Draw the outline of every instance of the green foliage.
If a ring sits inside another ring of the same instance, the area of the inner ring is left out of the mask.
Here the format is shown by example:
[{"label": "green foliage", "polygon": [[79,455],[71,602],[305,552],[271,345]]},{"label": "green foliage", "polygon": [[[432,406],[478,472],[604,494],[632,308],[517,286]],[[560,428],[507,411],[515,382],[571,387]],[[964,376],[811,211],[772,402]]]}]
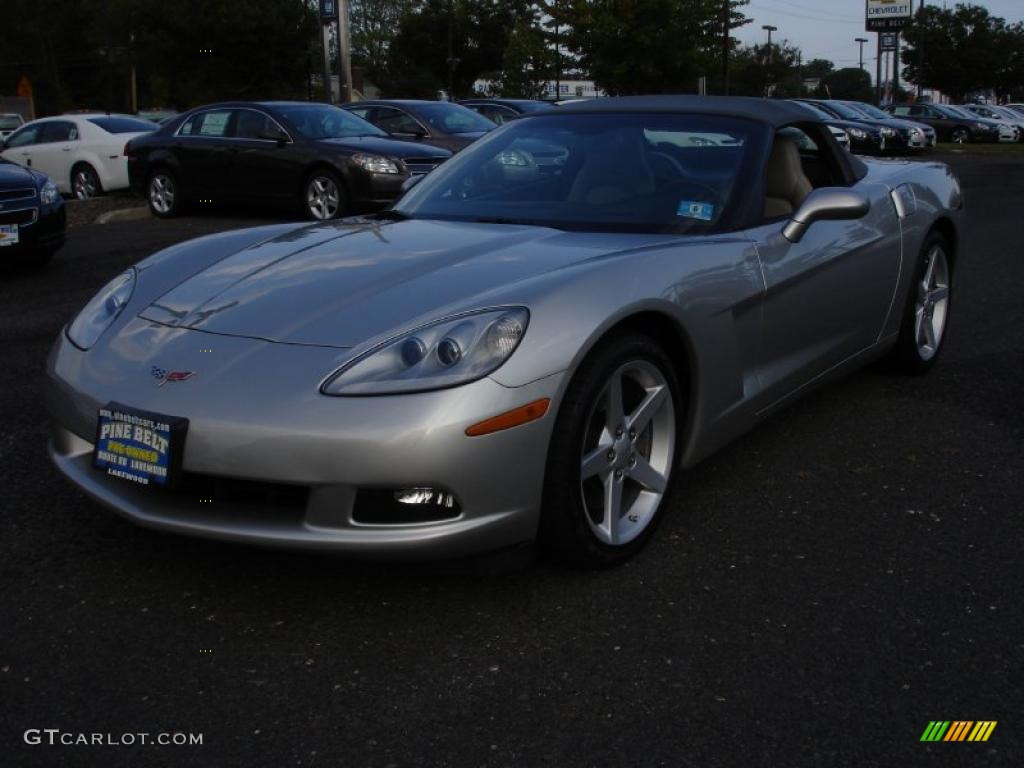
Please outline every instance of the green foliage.
[{"label": "green foliage", "polygon": [[799,65],[801,54],[799,48],[785,42],[750,46],[739,49],[734,55],[731,70],[731,91],[732,95],[755,96],[796,97],[802,95],[801,72]]},{"label": "green foliage", "polygon": [[353,66],[362,67],[372,81],[378,83],[388,80],[388,58],[402,18],[413,11],[419,4],[419,0],[351,0],[350,26]]},{"label": "green foliage", "polygon": [[5,35],[4,52],[0,59],[0,91],[12,93],[20,75],[28,75],[35,88],[37,114],[46,114],[74,108],[93,108],[125,112],[130,105],[129,83],[132,64],[136,69],[140,107],[170,106],[182,108],[220,99],[243,98],[305,97],[306,93],[307,57],[318,24],[307,0],[247,0],[241,3],[222,0],[177,0],[172,4],[158,0],[5,0],[4,17],[17,19],[18,34]]},{"label": "green foliage", "polygon": [[875,92],[870,75],[858,67],[838,69],[824,78],[816,96],[827,98],[867,102],[874,102]]},{"label": "green foliage", "polygon": [[[696,91],[699,76],[716,77],[720,70],[719,57],[723,39],[723,4],[721,0],[564,0],[545,5],[545,10],[567,26],[566,43],[577,57],[580,69],[589,74],[601,88],[613,95],[643,93],[684,93]],[[741,9],[748,0],[731,0],[729,7],[729,27],[739,26],[744,21]]]},{"label": "green foliage", "polygon": [[504,53],[501,70],[494,75],[492,90],[494,94],[512,98],[541,98],[544,94],[544,87],[549,78],[553,77],[556,65],[555,50],[549,45],[547,36],[539,25],[526,20],[520,20],[510,34],[509,41]]},{"label": "green foliage", "polygon": [[973,91],[993,88],[1003,95],[1020,94],[1024,87],[1024,24],[1009,25],[1004,19],[993,16],[983,7],[959,2],[955,7],[947,9],[929,5],[920,10],[904,33],[908,47],[902,52],[903,76],[926,87],[940,90],[959,102]]},{"label": "green foliage", "polygon": [[[451,77],[455,98],[471,94],[474,81],[483,75],[501,70],[506,50],[513,30],[519,21],[529,16],[531,4],[523,0],[426,0],[402,15],[397,33],[390,45],[387,74],[379,84],[390,93],[410,97],[434,98],[439,90],[446,90]],[[450,70],[448,51],[449,34],[452,42],[454,68]]]}]

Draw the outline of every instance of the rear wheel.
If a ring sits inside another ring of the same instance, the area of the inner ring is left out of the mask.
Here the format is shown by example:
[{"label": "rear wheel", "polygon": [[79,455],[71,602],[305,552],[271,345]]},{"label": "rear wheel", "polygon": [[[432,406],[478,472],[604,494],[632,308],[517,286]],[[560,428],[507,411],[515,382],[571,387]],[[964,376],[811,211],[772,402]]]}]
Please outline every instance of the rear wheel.
[{"label": "rear wheel", "polygon": [[943,347],[951,307],[952,289],[952,274],[949,244],[941,234],[934,232],[929,235],[922,249],[917,270],[907,299],[897,345],[890,354],[889,360],[897,371],[914,375],[926,373],[933,366]]},{"label": "rear wheel", "polygon": [[963,127],[959,127],[954,129],[951,135],[951,142],[958,144],[966,144],[971,142],[971,136],[969,130]]},{"label": "rear wheel", "polygon": [[575,564],[596,567],[614,566],[628,559],[646,544],[662,514],[674,474],[682,410],[679,385],[671,360],[655,341],[638,333],[615,337],[596,351],[579,369],[563,400],[554,431],[547,466],[540,542],[546,549]]},{"label": "rear wheel", "polygon": [[181,210],[181,196],[176,177],[170,170],[163,168],[155,169],[150,175],[147,184],[147,196],[151,212],[156,216],[162,218],[170,218],[176,216]]},{"label": "rear wheel", "polygon": [[103,194],[103,188],[97,173],[93,167],[86,163],[80,163],[73,168],[71,181],[72,191],[75,197],[80,200],[88,199],[99,196]]}]

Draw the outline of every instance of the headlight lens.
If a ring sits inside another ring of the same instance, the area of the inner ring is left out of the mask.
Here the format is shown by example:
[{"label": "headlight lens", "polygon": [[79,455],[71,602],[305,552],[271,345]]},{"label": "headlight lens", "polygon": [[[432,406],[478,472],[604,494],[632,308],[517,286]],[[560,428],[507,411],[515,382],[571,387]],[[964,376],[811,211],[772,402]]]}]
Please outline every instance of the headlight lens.
[{"label": "headlight lens", "polygon": [[846,131],[854,138],[862,140],[866,139],[868,135],[866,131],[858,128],[850,128]]},{"label": "headlight lens", "polygon": [[352,161],[364,169],[373,173],[394,174],[401,173],[398,167],[391,159],[378,155],[374,155],[362,153],[357,153],[352,156]]},{"label": "headlight lens", "polygon": [[979,123],[975,123],[975,128],[982,130],[987,130],[991,129],[991,127],[986,125],[987,124],[983,123],[977,122]]},{"label": "headlight lens", "polygon": [[321,391],[328,395],[373,395],[403,393],[432,390],[455,386],[479,379],[497,370],[514,352],[525,332],[529,321],[529,312],[524,307],[480,311],[440,321],[388,341],[339,369],[324,384]]},{"label": "headlight lens", "polygon": [[40,199],[42,204],[47,205],[55,203],[60,199],[60,195],[56,185],[53,181],[48,179],[40,191]]},{"label": "headlight lens", "polygon": [[67,336],[74,345],[84,350],[91,348],[107,328],[114,322],[131,298],[136,282],[136,270],[132,268],[119,275],[102,288],[80,312],[67,329]]}]

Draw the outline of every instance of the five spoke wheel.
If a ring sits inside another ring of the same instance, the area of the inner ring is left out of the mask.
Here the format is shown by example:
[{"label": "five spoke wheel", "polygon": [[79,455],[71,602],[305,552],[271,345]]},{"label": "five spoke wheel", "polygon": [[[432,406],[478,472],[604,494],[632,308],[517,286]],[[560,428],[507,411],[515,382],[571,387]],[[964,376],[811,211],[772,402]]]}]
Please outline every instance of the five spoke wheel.
[{"label": "five spoke wheel", "polygon": [[587,520],[594,535],[604,544],[618,546],[628,543],[640,535],[652,520],[666,491],[674,454],[676,415],[668,383],[663,373],[650,362],[638,360],[625,363],[615,370],[592,406],[584,435],[580,464],[580,486]]},{"label": "five spoke wheel", "polygon": [[176,192],[174,181],[168,173],[158,172],[151,176],[149,187],[149,202],[152,209],[157,215],[168,216],[175,212]]},{"label": "five spoke wheel", "polygon": [[337,181],[329,175],[323,174],[317,174],[310,178],[307,184],[305,197],[308,214],[313,218],[319,220],[326,220],[334,218],[339,213],[341,196]]},{"label": "five spoke wheel", "polygon": [[941,344],[946,325],[950,288],[950,277],[948,260],[944,248],[936,242],[927,253],[924,277],[918,286],[914,317],[914,330],[918,353],[921,359],[926,362],[935,357]]}]

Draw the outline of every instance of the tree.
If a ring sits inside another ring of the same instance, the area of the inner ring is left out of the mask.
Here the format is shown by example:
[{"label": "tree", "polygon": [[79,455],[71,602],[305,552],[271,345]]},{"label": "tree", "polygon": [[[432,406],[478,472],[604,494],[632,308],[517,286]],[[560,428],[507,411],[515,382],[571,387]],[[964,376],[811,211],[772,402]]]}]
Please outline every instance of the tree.
[{"label": "tree", "polygon": [[801,58],[800,49],[792,45],[786,40],[780,44],[773,42],[770,48],[767,44],[748,46],[740,49],[734,54],[731,81],[731,93],[735,95],[754,96],[769,95],[779,97],[793,97],[801,95],[802,89],[799,62]]},{"label": "tree", "polygon": [[545,86],[555,67],[555,51],[549,46],[547,37],[539,25],[523,18],[516,25],[510,34],[509,41],[504,53],[501,71],[494,76],[492,90],[495,94],[507,97],[540,98],[544,95]]},{"label": "tree", "polygon": [[964,100],[969,92],[996,87],[1005,93],[1024,82],[1024,63],[1021,52],[1024,41],[1024,31],[1020,25],[1008,26],[1004,19],[992,16],[986,8],[959,2],[952,10],[929,5],[921,8],[903,34],[908,44],[902,55],[904,78],[928,88],[940,90],[958,101]]},{"label": "tree", "polygon": [[[520,20],[530,16],[529,3],[524,0],[426,0],[420,6],[403,14],[400,21],[398,32],[390,45],[386,78],[380,84],[388,90],[410,96],[434,98],[439,90],[447,90],[450,76],[457,96],[471,93],[473,84],[482,74],[500,71],[512,31]],[[449,35],[451,37],[454,65],[451,69],[448,54]]]},{"label": "tree", "polygon": [[[601,88],[613,95],[643,93],[694,92],[700,76],[713,77],[720,71],[719,58],[723,35],[723,0],[572,0],[546,6],[544,10],[566,26],[566,44],[577,57],[580,69],[589,74]],[[748,0],[729,0],[730,27],[738,26],[737,14],[742,19],[741,8]]]},{"label": "tree", "polygon": [[387,70],[390,48],[398,32],[400,23],[404,15],[412,12],[418,5],[418,0],[352,0],[351,5],[350,24],[353,66],[361,66],[373,81],[379,83],[388,79]]},{"label": "tree", "polygon": [[851,67],[837,70],[824,78],[818,90],[819,95],[826,98],[866,102],[874,102],[875,94],[870,75],[858,67]]}]

